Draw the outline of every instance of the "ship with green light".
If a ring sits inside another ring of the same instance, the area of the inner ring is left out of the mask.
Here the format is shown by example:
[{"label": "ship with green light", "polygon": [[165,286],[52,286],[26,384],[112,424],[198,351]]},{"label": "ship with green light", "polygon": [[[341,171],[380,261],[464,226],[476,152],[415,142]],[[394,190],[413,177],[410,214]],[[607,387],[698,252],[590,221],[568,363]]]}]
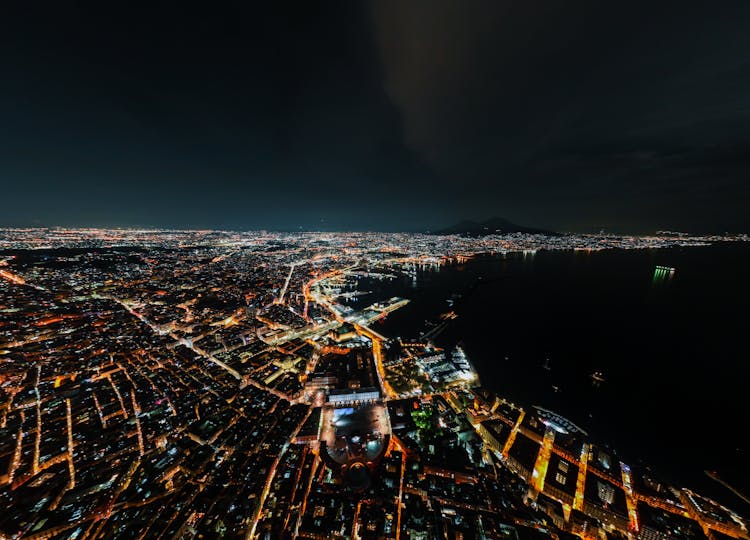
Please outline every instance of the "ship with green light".
[{"label": "ship with green light", "polygon": [[658,281],[669,280],[675,275],[676,269],[672,267],[657,265],[655,268],[653,278],[654,281]]}]

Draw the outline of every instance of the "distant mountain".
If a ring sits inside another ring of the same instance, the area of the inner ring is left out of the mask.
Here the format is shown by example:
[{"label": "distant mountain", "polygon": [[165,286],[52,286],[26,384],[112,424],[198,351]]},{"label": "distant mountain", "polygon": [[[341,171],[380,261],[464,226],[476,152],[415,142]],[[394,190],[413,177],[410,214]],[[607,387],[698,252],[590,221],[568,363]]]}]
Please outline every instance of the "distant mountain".
[{"label": "distant mountain", "polygon": [[507,234],[516,233],[539,234],[555,234],[555,232],[518,225],[511,222],[503,218],[495,217],[482,222],[478,222],[467,220],[462,221],[450,227],[435,231],[430,234],[437,235],[448,235],[483,236],[493,234]]}]

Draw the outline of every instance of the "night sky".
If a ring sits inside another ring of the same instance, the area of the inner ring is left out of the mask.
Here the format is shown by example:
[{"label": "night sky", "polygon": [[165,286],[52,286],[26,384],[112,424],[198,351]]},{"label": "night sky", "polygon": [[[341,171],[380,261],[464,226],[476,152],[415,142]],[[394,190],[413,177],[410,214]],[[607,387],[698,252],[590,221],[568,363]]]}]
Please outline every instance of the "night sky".
[{"label": "night sky", "polygon": [[143,9],[124,2],[9,2],[0,7],[0,226],[56,225],[313,230],[422,230],[440,228],[461,220],[501,216],[525,225],[565,231],[646,232],[661,228],[697,231],[750,231],[750,1],[553,1],[380,1],[348,2],[275,2],[143,3]]}]

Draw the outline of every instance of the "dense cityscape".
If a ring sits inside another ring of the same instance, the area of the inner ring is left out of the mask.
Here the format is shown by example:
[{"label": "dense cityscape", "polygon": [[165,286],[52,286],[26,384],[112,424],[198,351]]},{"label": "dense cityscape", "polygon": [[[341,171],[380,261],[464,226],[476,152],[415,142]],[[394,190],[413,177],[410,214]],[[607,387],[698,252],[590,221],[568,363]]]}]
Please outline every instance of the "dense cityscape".
[{"label": "dense cityscape", "polygon": [[[636,538],[646,540],[750,538],[747,519],[714,500],[663,480],[657,471],[628,462],[604,441],[594,440],[571,419],[541,407],[512,401],[481,387],[481,375],[461,348],[441,349],[431,339],[457,315],[451,310],[436,315],[437,323],[422,335],[398,338],[380,333],[376,322],[408,304],[408,299],[393,297],[354,308],[347,300],[363,295],[360,280],[384,280],[479,257],[545,250],[617,250],[705,246],[720,242],[748,242],[748,236],[697,236],[664,231],[652,236],[500,233],[474,237],[423,234],[33,228],[0,230],[0,507],[0,538],[272,538],[429,539]],[[675,269],[657,266],[653,279],[667,279]]]}]

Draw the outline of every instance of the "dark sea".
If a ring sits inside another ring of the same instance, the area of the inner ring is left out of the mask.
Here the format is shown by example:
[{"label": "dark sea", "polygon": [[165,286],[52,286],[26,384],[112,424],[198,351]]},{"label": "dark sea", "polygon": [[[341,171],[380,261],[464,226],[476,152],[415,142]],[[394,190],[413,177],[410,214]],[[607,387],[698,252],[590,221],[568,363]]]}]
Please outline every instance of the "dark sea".
[{"label": "dark sea", "polygon": [[[595,441],[609,443],[626,463],[648,465],[664,479],[715,498],[744,515],[750,515],[750,506],[703,474],[708,468],[746,494],[750,494],[750,317],[750,244],[721,244],[708,247],[624,251],[568,252],[540,251],[533,255],[509,254],[504,257],[485,257],[435,270],[418,270],[415,278],[398,278],[390,281],[362,280],[358,288],[374,292],[349,304],[362,306],[396,295],[413,301],[375,325],[385,336],[416,337],[440,314],[454,308],[459,318],[435,339],[438,345],[449,346],[460,342],[478,370],[482,385],[524,406],[540,405],[562,414],[587,431]],[[654,279],[656,265],[676,268],[673,276]],[[605,381],[596,386],[591,374],[600,371]]]}]

